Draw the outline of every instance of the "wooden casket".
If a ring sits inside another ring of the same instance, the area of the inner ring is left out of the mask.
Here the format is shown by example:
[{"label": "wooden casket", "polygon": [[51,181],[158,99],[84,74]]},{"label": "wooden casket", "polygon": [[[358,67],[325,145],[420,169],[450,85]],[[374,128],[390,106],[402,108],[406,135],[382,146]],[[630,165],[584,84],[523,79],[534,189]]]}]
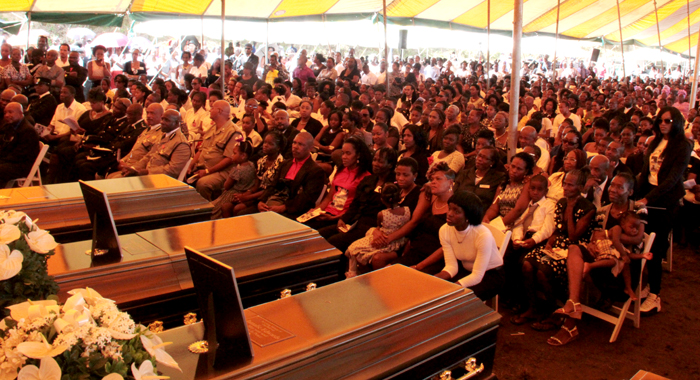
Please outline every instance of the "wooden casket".
[{"label": "wooden casket", "polygon": [[[107,193],[117,228],[121,235],[150,229],[166,227],[209,220],[213,206],[207,201],[192,187],[163,174],[90,181],[88,183]],[[0,209],[22,211],[38,222],[39,227],[50,231],[58,243],[90,239],[93,231],[78,182],[33,187],[0,189]]]},{"label": "wooden casket", "polygon": [[129,312],[136,321],[147,324],[156,320],[163,321],[166,326],[182,325],[183,315],[198,307],[184,251],[186,245],[234,267],[244,305],[250,306],[278,299],[283,289],[299,292],[312,282],[320,286],[338,281],[341,274],[339,259],[342,253],[328,243],[313,229],[272,212],[251,215],[146,231],[120,236],[123,259],[119,263],[93,266],[88,252],[91,247],[91,240],[58,245],[54,256],[49,261],[49,274],[54,276],[60,287],[59,296],[64,299],[68,290],[89,286],[107,298],[115,300],[123,311]]},{"label": "wooden casket", "polygon": [[237,379],[419,379],[437,378],[444,369],[454,367],[473,357],[483,369],[470,379],[486,379],[492,377],[498,325],[501,317],[466,289],[454,284],[400,265],[395,265],[374,272],[245,310],[248,329],[252,342],[254,357],[249,359],[234,358],[226,368],[209,368],[207,354],[194,354],[188,351],[188,345],[203,338],[204,328],[202,322],[165,331],[159,334],[164,342],[174,342],[166,348],[179,364],[183,372],[162,366],[157,368],[172,380]]}]

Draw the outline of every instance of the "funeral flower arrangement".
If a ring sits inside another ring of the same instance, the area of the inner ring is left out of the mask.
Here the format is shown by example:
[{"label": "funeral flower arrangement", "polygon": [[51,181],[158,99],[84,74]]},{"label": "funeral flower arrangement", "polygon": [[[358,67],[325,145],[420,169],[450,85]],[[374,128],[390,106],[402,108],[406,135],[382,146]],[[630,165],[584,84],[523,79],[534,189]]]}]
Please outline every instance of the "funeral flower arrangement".
[{"label": "funeral flower arrangement", "polygon": [[9,306],[11,316],[0,322],[0,380],[89,380],[96,379],[113,380],[132,379],[137,380],[158,379],[156,363],[179,369],[178,365],[163,347],[167,344],[142,325],[136,325],[128,314],[120,311],[112,300],[106,299],[90,288],[69,291],[70,297],[62,306],[53,300],[31,301]]},{"label": "funeral flower arrangement", "polygon": [[6,307],[29,299],[43,300],[57,293],[58,286],[52,277],[48,275],[47,266],[47,261],[53,254],[57,244],[52,236],[46,231],[42,230],[24,212],[6,211],[0,211],[0,317],[6,316]]}]

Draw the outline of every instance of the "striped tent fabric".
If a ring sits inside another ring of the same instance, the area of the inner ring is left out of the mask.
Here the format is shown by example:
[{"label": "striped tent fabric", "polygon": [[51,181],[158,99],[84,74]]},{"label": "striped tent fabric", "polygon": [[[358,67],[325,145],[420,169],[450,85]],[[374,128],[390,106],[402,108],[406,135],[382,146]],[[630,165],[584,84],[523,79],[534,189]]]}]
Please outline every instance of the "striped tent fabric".
[{"label": "striped tent fabric", "polygon": [[[2,0],[0,4],[0,12],[31,12],[33,21],[54,20],[78,24],[82,22],[105,23],[107,19],[94,16],[100,15],[120,17],[129,12],[133,19],[141,21],[152,19],[199,16],[217,18],[221,17],[221,0],[102,0],[94,1],[72,0]],[[657,16],[662,46],[672,52],[694,55],[700,28],[700,0],[619,0],[619,13],[624,43],[656,47],[659,43],[657,28]],[[557,0],[524,0],[523,31],[526,35],[553,35],[556,30],[558,7],[559,11],[559,38],[596,40],[619,44],[620,38],[617,2],[612,0],[560,0],[559,6]],[[232,20],[273,21],[340,20],[370,18],[381,21],[383,6],[380,0],[226,0],[226,18]],[[485,31],[489,14],[489,3],[485,0],[387,0],[387,22],[404,25],[420,25],[474,31]],[[513,2],[490,1],[491,32],[505,34],[512,34],[513,16]]]}]

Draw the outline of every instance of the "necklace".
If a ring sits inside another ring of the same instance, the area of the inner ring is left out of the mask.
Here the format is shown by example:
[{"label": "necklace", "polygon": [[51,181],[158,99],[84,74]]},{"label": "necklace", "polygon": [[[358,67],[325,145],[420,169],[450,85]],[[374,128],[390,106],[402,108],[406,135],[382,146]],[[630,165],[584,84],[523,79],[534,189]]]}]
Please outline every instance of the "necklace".
[{"label": "necklace", "polygon": [[[460,244],[463,243],[467,236],[467,234],[465,231],[467,229],[460,231],[455,228],[457,241],[459,245]],[[465,232],[465,233],[462,234],[461,232]],[[461,240],[460,238],[461,235]]]},{"label": "necklace", "polygon": [[502,133],[502,134],[495,136],[495,140],[497,140],[507,134],[507,130]]},{"label": "necklace", "polygon": [[439,210],[443,209],[448,206],[448,202],[445,202],[444,205],[438,207],[437,205],[439,200],[437,200],[434,202],[434,206],[435,210]]}]

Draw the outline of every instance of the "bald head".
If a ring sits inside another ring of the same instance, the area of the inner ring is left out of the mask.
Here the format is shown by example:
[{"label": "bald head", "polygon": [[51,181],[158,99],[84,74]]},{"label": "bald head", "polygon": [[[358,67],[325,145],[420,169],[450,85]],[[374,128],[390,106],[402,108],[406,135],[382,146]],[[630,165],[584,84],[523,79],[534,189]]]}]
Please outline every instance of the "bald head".
[{"label": "bald head", "polygon": [[589,165],[591,174],[591,176],[599,181],[604,181],[607,177],[607,172],[609,168],[610,164],[609,160],[606,156],[602,155],[595,155],[591,160]]},{"label": "bald head", "polygon": [[218,100],[211,104],[210,115],[211,120],[219,127],[221,127],[229,120],[231,112],[230,104],[224,100]]},{"label": "bald head", "polygon": [[530,126],[525,126],[519,133],[518,141],[521,148],[523,148],[526,146],[534,145],[537,139],[537,133],[536,129]]},{"label": "bald head", "polygon": [[161,124],[163,132],[170,132],[180,127],[180,115],[178,111],[172,110],[168,110],[163,113]]},{"label": "bald head", "polygon": [[157,103],[152,103],[154,104],[150,104],[146,110],[146,121],[149,126],[154,126],[160,124],[161,120],[164,110],[161,104]]},{"label": "bald head", "polygon": [[4,121],[9,124],[15,124],[22,120],[23,116],[24,107],[19,103],[15,102],[9,102],[5,108],[4,113]]},{"label": "bald head", "polygon": [[28,107],[29,103],[28,99],[25,95],[19,94],[12,97],[11,102],[15,102],[21,104],[24,109],[25,109]]},{"label": "bald head", "polygon": [[1,92],[0,95],[0,110],[4,110],[4,109],[7,105],[9,103],[13,100],[12,99],[16,94],[12,89],[7,89]]},{"label": "bald head", "polygon": [[289,117],[288,113],[284,110],[277,110],[274,114],[275,123],[276,123],[278,129],[283,130],[287,128],[290,124],[289,123]]}]

